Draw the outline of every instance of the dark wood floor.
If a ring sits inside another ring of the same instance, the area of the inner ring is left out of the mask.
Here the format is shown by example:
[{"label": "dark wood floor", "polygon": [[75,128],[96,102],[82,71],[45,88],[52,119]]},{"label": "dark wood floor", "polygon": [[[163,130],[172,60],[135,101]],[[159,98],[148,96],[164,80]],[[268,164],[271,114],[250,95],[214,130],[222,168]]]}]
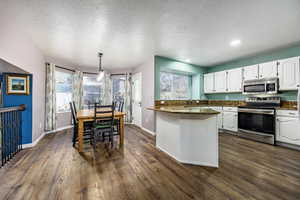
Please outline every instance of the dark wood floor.
[{"label": "dark wood floor", "polygon": [[154,138],[144,133],[140,129],[127,125],[125,145],[124,149],[109,152],[100,146],[95,154],[89,147],[81,156],[76,150],[72,148],[70,131],[64,131],[46,136],[35,148],[22,151],[13,161],[0,170],[0,199],[28,199],[32,200],[37,199],[101,199],[114,200],[137,199],[141,200],[154,199],[164,199],[168,200],[179,199],[264,199],[300,199],[300,152],[246,140],[226,134],[220,134],[220,168],[216,169],[204,167],[180,164],[155,148]]}]

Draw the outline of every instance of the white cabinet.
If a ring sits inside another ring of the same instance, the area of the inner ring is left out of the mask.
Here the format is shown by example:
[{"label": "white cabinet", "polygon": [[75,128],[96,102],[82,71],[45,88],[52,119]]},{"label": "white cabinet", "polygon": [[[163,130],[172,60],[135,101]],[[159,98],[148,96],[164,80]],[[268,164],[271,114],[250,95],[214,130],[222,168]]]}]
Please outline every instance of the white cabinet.
[{"label": "white cabinet", "polygon": [[238,116],[237,109],[235,108],[228,107],[224,107],[223,110],[223,129],[228,130],[235,132],[237,132],[238,126]]},{"label": "white cabinet", "polygon": [[299,57],[292,57],[294,58],[290,58],[281,60],[278,61],[278,65],[279,85],[279,90],[296,90],[299,86],[299,78],[300,74],[299,67]]},{"label": "white cabinet", "polygon": [[260,78],[258,76],[258,65],[250,65],[252,66],[247,66],[243,68],[244,74],[244,80],[251,80]]},{"label": "white cabinet", "polygon": [[270,61],[272,62],[268,62],[259,64],[259,78],[270,78],[277,77],[277,61]]},{"label": "white cabinet", "polygon": [[276,120],[276,131],[277,141],[294,144],[299,145],[300,145],[300,122],[297,118],[293,117],[287,117],[281,116],[283,117],[277,117]]},{"label": "white cabinet", "polygon": [[223,128],[223,120],[222,111],[222,107],[213,107],[215,106],[211,107],[210,108],[215,110],[221,113],[219,114],[218,115],[218,128],[221,129]]},{"label": "white cabinet", "polygon": [[207,93],[213,93],[214,91],[214,73],[210,73],[208,74],[204,74],[204,92]]},{"label": "white cabinet", "polygon": [[226,71],[222,71],[214,73],[214,77],[215,79],[214,83],[215,87],[215,92],[218,93],[223,93],[227,91],[226,78]]},{"label": "white cabinet", "polygon": [[242,68],[238,68],[236,69],[228,70],[227,73],[227,91],[230,92],[241,92],[242,90]]}]

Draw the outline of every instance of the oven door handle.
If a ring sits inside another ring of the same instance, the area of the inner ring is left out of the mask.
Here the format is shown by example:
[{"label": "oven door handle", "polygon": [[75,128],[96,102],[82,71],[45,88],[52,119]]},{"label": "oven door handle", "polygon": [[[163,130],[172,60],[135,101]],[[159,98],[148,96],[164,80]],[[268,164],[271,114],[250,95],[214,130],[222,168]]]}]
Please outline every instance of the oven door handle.
[{"label": "oven door handle", "polygon": [[241,113],[246,113],[261,114],[274,115],[274,111],[272,110],[260,110],[246,109],[239,109],[238,112]]}]

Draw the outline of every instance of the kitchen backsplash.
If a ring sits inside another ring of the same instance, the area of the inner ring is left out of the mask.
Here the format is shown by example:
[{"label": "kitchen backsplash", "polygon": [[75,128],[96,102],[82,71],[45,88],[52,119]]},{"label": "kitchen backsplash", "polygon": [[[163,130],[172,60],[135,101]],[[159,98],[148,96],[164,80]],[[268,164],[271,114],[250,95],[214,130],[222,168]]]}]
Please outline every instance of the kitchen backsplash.
[{"label": "kitchen backsplash", "polygon": [[[241,106],[245,105],[245,101],[241,100],[156,100],[155,103],[155,107],[168,106],[231,106],[235,107],[237,106]],[[284,109],[296,110],[297,108],[297,102],[295,101],[282,101],[281,104],[281,108]]]},{"label": "kitchen backsplash", "polygon": [[[245,100],[246,96],[241,94],[242,93],[233,93],[227,94],[224,93],[220,94],[206,94],[207,99],[210,100],[243,100],[241,101]],[[286,91],[278,94],[278,96],[280,96],[282,101],[296,101],[297,95],[297,91]]]}]

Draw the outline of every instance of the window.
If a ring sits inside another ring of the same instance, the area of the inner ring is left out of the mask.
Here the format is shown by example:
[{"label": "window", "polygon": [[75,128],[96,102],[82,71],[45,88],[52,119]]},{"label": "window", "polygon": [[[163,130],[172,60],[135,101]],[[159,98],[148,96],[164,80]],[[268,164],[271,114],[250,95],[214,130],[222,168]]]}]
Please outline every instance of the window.
[{"label": "window", "polygon": [[124,76],[120,76],[114,75],[116,76],[112,76],[112,96],[114,101],[120,101],[124,100],[125,94],[125,83],[126,77]]},{"label": "window", "polygon": [[58,70],[58,68],[55,72],[56,86],[55,84],[56,90],[56,112],[59,113],[64,112],[68,112],[70,111],[70,107],[69,102],[72,101],[72,91],[73,87],[72,86],[73,78],[73,74],[68,72],[66,72],[63,70]]},{"label": "window", "polygon": [[85,75],[83,78],[83,104],[84,108],[88,108],[88,104],[98,102],[100,101],[101,92],[102,88],[102,82],[97,81],[97,76],[95,75]]},{"label": "window", "polygon": [[191,99],[191,84],[192,80],[191,76],[187,75],[165,72],[161,72],[160,75],[160,99],[165,100],[186,100]]}]

